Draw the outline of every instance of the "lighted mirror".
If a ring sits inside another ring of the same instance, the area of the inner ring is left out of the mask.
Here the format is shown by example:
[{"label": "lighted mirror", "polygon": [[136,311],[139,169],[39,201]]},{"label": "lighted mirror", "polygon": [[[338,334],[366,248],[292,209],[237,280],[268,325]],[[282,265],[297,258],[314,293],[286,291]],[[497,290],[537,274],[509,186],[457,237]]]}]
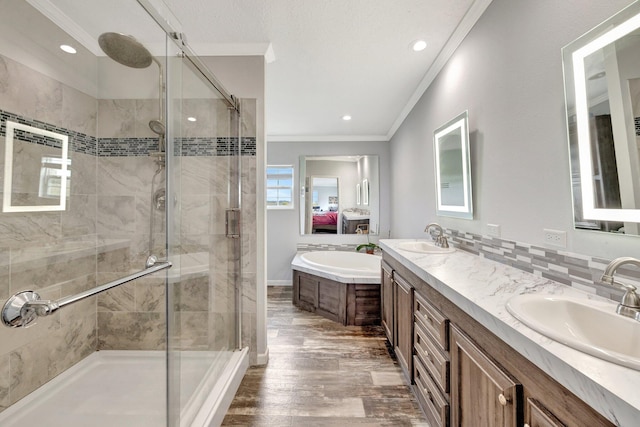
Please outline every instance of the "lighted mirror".
[{"label": "lighted mirror", "polygon": [[563,56],[569,149],[570,153],[575,227],[580,228],[635,235],[639,235],[640,208],[640,3],[636,2],[564,48]]},{"label": "lighted mirror", "polygon": [[434,152],[435,168],[437,215],[469,219],[473,219],[471,176],[468,125],[468,112],[465,111],[439,128],[434,133]]},{"label": "lighted mirror", "polygon": [[359,155],[355,156],[300,156],[300,226],[301,234],[328,235],[354,234],[365,225],[371,234],[377,234],[379,227],[379,166],[378,155]]},{"label": "lighted mirror", "polygon": [[69,182],[68,136],[15,122],[6,121],[3,199],[3,212],[30,212],[61,211],[65,210]]}]

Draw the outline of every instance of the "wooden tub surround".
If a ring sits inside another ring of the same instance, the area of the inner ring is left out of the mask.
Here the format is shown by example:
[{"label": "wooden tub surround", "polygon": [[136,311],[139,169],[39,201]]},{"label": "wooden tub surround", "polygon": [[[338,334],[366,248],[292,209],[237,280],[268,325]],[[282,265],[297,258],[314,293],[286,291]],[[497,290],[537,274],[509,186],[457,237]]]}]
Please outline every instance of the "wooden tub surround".
[{"label": "wooden tub surround", "polygon": [[293,289],[292,302],[298,308],[315,313],[324,317],[342,324],[359,326],[380,324],[380,285],[368,283],[343,283],[293,269]]}]

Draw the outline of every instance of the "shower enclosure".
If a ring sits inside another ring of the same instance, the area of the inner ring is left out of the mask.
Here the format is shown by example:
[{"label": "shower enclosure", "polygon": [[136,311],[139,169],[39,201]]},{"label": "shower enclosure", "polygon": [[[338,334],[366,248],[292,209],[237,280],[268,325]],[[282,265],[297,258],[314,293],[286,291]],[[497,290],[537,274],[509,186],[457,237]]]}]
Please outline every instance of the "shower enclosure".
[{"label": "shower enclosure", "polygon": [[0,426],[16,426],[37,422],[49,426],[202,426],[219,424],[230,394],[227,388],[247,369],[248,353],[241,331],[242,244],[240,222],[241,170],[244,142],[252,136],[239,134],[253,128],[240,113],[253,105],[230,96],[185,43],[179,24],[162,3],[150,0],[55,0],[0,0],[0,173],[2,200],[0,219],[0,296],[4,325],[0,325]]}]

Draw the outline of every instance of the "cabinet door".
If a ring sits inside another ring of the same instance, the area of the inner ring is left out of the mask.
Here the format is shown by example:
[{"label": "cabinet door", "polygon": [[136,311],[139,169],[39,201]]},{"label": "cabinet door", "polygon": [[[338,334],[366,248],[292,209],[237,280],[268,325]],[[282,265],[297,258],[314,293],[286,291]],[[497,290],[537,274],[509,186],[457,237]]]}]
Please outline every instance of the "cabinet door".
[{"label": "cabinet door", "polygon": [[395,330],[396,332],[395,337],[396,343],[394,348],[398,362],[410,383],[412,383],[413,367],[413,328],[414,324],[413,309],[413,288],[406,280],[394,273],[394,285],[395,307],[394,318],[396,323]]},{"label": "cabinet door", "polygon": [[566,427],[565,424],[560,421],[546,408],[535,399],[527,398],[525,405],[525,417],[526,421],[524,425],[526,427]]},{"label": "cabinet door", "polygon": [[507,372],[493,360],[457,327],[452,324],[450,329],[451,337],[450,349],[451,359],[451,426],[486,427],[509,427],[522,425],[522,386]]},{"label": "cabinet door", "polygon": [[382,272],[381,301],[382,305],[381,310],[381,323],[384,329],[386,335],[393,349],[395,346],[395,338],[393,334],[393,318],[394,314],[393,299],[393,272],[392,268],[383,262],[382,267]]}]

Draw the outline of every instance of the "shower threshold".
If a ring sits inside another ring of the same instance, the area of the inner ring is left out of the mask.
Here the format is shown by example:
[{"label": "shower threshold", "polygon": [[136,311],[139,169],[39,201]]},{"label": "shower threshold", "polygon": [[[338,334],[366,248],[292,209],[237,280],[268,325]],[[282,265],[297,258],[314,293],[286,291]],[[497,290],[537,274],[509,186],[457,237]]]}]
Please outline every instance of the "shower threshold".
[{"label": "shower threshold", "polygon": [[[48,427],[166,427],[166,353],[162,351],[107,351],[95,352],[7,409],[0,414],[0,426],[7,427],[30,425],[35,422]],[[221,356],[215,352],[185,352],[181,353],[180,393],[191,398],[181,403],[181,426],[196,425],[200,426],[219,425],[248,366],[247,350],[233,352],[226,368],[222,370],[210,367]],[[208,391],[208,396],[201,396],[201,391]],[[214,386],[202,386],[210,382],[215,382]],[[208,379],[206,373],[217,377]]]}]

